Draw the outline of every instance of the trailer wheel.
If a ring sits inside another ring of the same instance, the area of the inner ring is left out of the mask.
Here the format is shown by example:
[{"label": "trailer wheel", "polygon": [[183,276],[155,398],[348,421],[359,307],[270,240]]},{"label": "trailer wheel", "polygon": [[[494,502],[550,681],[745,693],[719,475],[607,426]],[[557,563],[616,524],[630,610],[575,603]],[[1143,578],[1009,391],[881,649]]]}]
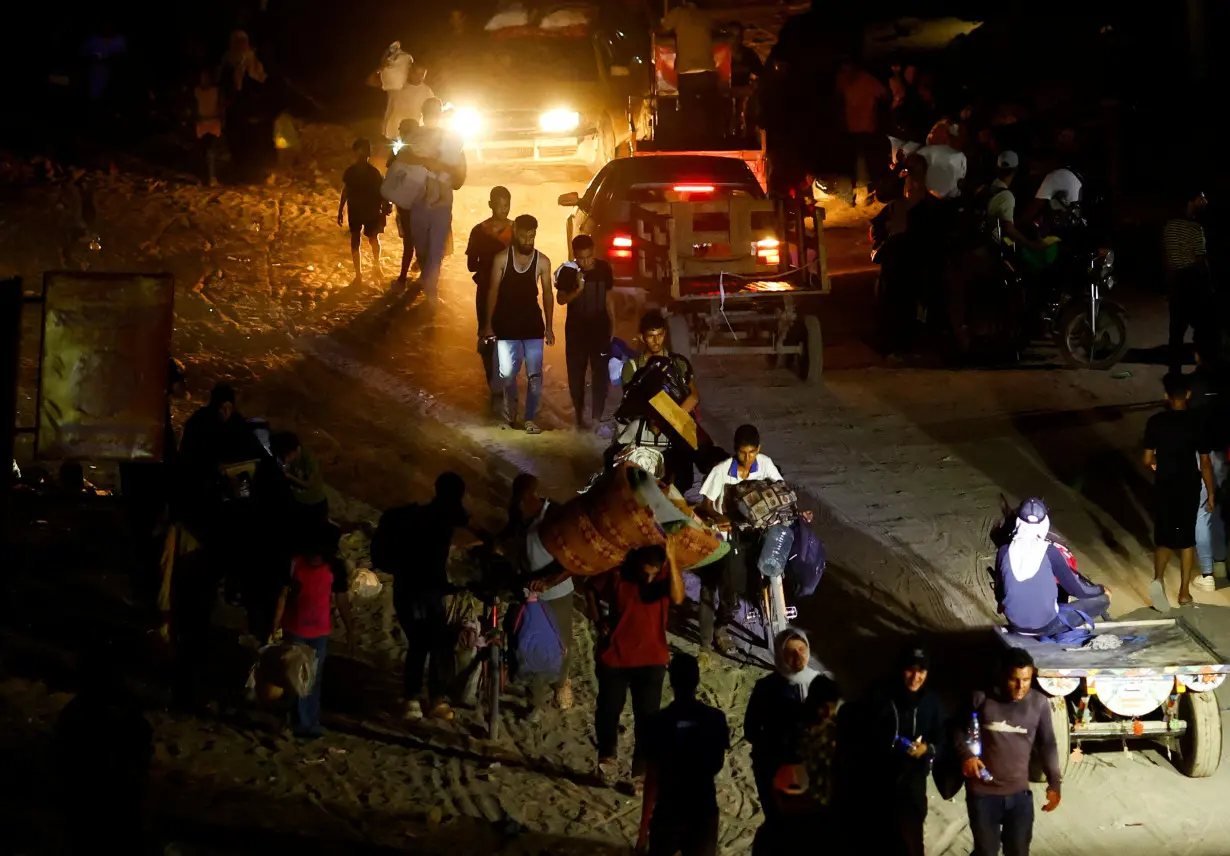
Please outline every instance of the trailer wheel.
[{"label": "trailer wheel", "polygon": [[[1060,775],[1066,775],[1071,752],[1071,738],[1069,714],[1066,697],[1048,697],[1052,727],[1055,736],[1056,750]],[[1029,774],[1031,782],[1041,783],[1046,781],[1045,771],[1037,748],[1031,757]]]},{"label": "trailer wheel", "polygon": [[1213,692],[1198,692],[1186,691],[1179,696],[1179,715],[1186,723],[1186,729],[1179,741],[1180,754],[1176,764],[1180,772],[1191,778],[1204,778],[1212,776],[1219,766],[1222,750],[1222,731],[1219,705]]},{"label": "trailer wheel", "polygon": [[672,351],[690,360],[693,354],[691,334],[686,316],[680,315],[670,315],[667,319],[668,347]]},{"label": "trailer wheel", "polygon": [[800,356],[798,367],[800,378],[806,383],[815,383],[819,381],[823,371],[823,339],[821,325],[817,316],[808,315],[803,318],[804,324],[803,352]]}]

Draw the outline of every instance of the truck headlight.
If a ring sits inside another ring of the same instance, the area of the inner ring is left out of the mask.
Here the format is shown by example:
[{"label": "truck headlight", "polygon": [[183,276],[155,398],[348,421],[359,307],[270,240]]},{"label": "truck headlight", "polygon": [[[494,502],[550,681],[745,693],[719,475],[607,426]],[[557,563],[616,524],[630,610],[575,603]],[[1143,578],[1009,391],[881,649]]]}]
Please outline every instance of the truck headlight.
[{"label": "truck headlight", "polygon": [[542,113],[540,117],[540,129],[547,133],[561,133],[575,130],[578,126],[580,118],[578,112],[562,109],[554,109]]},{"label": "truck headlight", "polygon": [[481,133],[483,126],[482,116],[475,108],[453,108],[449,122],[450,129],[464,140],[472,140]]}]

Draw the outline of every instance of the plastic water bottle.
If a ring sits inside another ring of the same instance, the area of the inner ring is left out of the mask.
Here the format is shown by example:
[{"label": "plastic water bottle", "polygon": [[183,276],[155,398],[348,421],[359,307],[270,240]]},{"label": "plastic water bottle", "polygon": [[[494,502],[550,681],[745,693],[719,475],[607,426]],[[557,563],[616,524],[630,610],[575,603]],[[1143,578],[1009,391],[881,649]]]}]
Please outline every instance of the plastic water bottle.
[{"label": "plastic water bottle", "polygon": [[[978,714],[975,712],[971,714],[971,719],[966,738],[966,743],[974,758],[982,758],[982,744],[979,719]],[[993,780],[993,775],[984,767],[979,770],[979,780],[989,783]]]},{"label": "plastic water bottle", "polygon": [[894,747],[904,752],[909,752],[912,748],[914,744],[910,738],[899,735],[894,738]]},{"label": "plastic water bottle", "polygon": [[792,529],[788,526],[778,524],[768,528],[763,537],[761,550],[757,566],[761,574],[766,577],[775,577],[783,575],[789,558],[794,538]]}]

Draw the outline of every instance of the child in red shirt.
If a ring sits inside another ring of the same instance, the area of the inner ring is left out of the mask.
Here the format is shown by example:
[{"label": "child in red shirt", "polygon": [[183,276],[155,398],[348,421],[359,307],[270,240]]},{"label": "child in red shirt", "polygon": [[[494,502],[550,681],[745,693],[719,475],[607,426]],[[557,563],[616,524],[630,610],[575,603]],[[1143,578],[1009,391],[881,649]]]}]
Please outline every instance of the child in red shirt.
[{"label": "child in red shirt", "polygon": [[323,666],[332,629],[332,604],[336,602],[346,630],[349,652],[353,657],[355,638],[347,591],[348,583],[345,567],[336,556],[340,531],[330,523],[324,530],[310,539],[311,543],[292,560],[289,578],[280,595],[274,619],[274,627],[282,629],[288,640],[308,646],[315,651],[317,668],[314,683],[309,694],[298,699],[293,718],[294,734],[299,737],[318,737],[324,733],[320,725],[320,706]]},{"label": "child in red shirt", "polygon": [[606,783],[613,784],[618,777],[619,767],[617,757],[618,725],[629,691],[632,697],[635,740],[632,768],[634,783],[643,779],[645,767],[643,731],[660,707],[663,681],[670,656],[666,632],[670,604],[681,604],[685,596],[682,573],[675,559],[673,546],[668,538],[667,547],[651,546],[631,551],[621,567],[594,581],[592,592],[603,600],[607,608],[605,619],[593,603],[594,614],[599,616],[596,673],[599,687],[595,723],[598,751],[598,773]]}]

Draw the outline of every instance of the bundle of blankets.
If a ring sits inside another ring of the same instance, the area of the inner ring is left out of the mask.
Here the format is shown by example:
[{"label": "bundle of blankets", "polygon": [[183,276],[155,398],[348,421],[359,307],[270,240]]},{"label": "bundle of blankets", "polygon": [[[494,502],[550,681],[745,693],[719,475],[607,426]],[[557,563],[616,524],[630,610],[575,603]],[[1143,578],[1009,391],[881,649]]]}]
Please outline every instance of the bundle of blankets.
[{"label": "bundle of blankets", "polygon": [[601,475],[585,493],[563,504],[551,507],[543,520],[527,534],[527,548],[531,574],[541,570],[554,561],[574,576],[595,576],[619,566],[632,549],[653,545],[665,545],[668,539],[673,543],[678,561],[684,570],[699,568],[721,559],[729,551],[729,545],[695,519],[681,498],[672,500],[651,474],[633,464],[622,464]]}]

